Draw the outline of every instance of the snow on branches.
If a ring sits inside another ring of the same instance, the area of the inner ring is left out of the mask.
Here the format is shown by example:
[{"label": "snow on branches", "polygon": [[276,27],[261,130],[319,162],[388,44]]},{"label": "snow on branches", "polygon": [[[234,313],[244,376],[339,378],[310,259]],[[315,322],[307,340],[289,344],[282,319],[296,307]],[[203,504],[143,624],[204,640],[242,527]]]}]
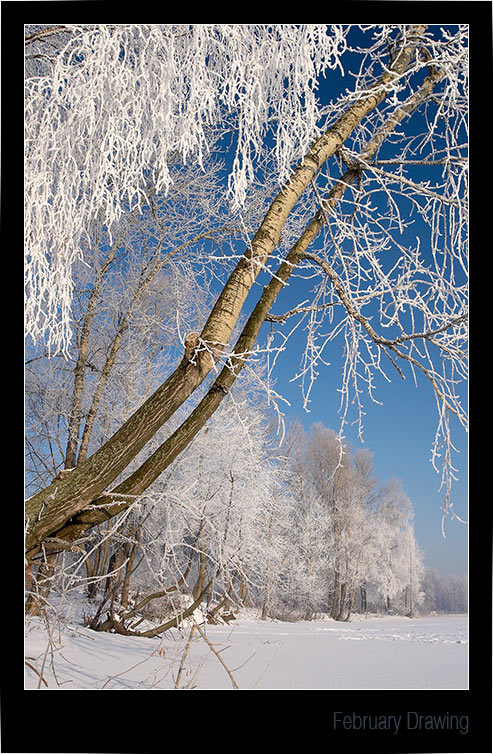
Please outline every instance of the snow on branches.
[{"label": "snow on branches", "polygon": [[71,336],[72,267],[77,259],[89,260],[88,253],[101,226],[114,233],[124,212],[146,202],[146,184],[153,181],[156,192],[166,192],[172,183],[169,162],[173,155],[202,164],[209,149],[208,130],[236,128],[236,147],[227,189],[234,208],[243,206],[248,184],[252,182],[257,158],[267,130],[273,130],[279,182],[286,180],[293,160],[300,158],[313,138],[320,115],[315,95],[318,76],[328,67],[335,68],[345,47],[343,27],[311,24],[124,24],[120,25],[92,24],[36,27],[26,29],[26,136],[25,140],[26,232],[26,310],[27,334],[36,340],[44,336],[50,351],[67,351]]}]

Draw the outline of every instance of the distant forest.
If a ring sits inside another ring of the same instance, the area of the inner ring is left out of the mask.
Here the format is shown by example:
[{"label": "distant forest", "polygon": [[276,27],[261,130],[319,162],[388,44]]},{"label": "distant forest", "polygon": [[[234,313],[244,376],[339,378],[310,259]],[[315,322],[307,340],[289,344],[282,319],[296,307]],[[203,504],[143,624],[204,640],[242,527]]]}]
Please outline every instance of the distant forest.
[{"label": "distant forest", "polygon": [[437,612],[456,613],[464,613],[468,612],[468,582],[467,575],[461,578],[453,575],[443,576],[433,569],[427,568],[421,585],[425,596],[423,602],[420,607],[420,611],[428,613],[435,611]]}]

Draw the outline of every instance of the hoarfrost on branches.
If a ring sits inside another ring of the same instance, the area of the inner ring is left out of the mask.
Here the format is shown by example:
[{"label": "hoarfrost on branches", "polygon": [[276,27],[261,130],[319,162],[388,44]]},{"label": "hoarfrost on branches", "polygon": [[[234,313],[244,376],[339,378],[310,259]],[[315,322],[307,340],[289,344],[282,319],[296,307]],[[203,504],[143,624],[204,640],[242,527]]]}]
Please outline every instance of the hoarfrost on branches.
[{"label": "hoarfrost on branches", "polygon": [[91,260],[88,254],[98,227],[114,232],[123,213],[146,202],[145,184],[151,179],[157,192],[169,190],[172,179],[168,164],[173,154],[202,164],[208,152],[208,130],[236,127],[236,148],[228,186],[232,206],[241,209],[267,130],[273,131],[279,182],[286,180],[293,160],[303,155],[315,133],[320,114],[315,95],[317,77],[328,67],[336,67],[345,48],[344,32],[341,26],[279,24],[134,24],[112,25],[99,24],[27,28],[25,174],[26,200],[26,318],[28,335],[38,340],[43,334],[51,351],[66,351],[71,338],[72,266],[77,259]]}]

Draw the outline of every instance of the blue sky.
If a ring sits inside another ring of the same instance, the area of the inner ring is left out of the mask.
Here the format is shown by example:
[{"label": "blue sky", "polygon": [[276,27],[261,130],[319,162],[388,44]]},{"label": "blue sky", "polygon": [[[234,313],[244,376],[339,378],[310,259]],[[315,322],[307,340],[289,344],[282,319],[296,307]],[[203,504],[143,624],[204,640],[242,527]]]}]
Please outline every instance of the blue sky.
[{"label": "blue sky", "polygon": [[[445,494],[444,488],[439,492],[441,477],[435,470],[431,462],[431,450],[437,427],[438,416],[435,397],[431,386],[424,376],[417,375],[417,386],[409,371],[404,381],[392,367],[386,371],[391,383],[377,375],[375,397],[382,405],[373,402],[367,394],[362,394],[363,410],[363,446],[358,436],[358,425],[345,424],[344,432],[345,439],[353,449],[364,447],[372,451],[376,477],[380,485],[392,478],[400,479],[404,491],[413,504],[415,514],[414,523],[416,538],[424,553],[425,565],[434,568],[442,574],[466,575],[468,563],[468,526],[447,517],[444,528],[445,538],[442,533],[442,510]],[[298,419],[307,430],[317,421],[338,432],[340,425],[340,393],[343,358],[343,344],[340,338],[334,341],[324,353],[329,366],[320,365],[318,377],[311,390],[308,411],[304,407],[299,381],[292,381],[300,366],[306,336],[302,324],[288,342],[285,350],[278,357],[273,375],[276,390],[290,405],[280,402],[280,407],[287,421]],[[454,454],[453,462],[457,472],[458,481],[453,484],[451,497],[454,511],[464,520],[468,520],[468,436],[453,416],[451,426],[453,443],[458,452]],[[285,289],[274,306],[273,312],[287,311],[299,301],[296,283],[292,280],[291,290]],[[264,324],[258,343],[263,345],[271,324]],[[250,295],[253,304],[261,292],[260,286],[256,285]],[[295,322],[293,317],[282,327],[276,324],[276,329],[291,329]]]},{"label": "blue sky", "polygon": [[[467,572],[468,558],[468,526],[456,520],[446,519],[444,530],[446,537],[442,533],[442,508],[445,497],[444,487],[440,491],[441,476],[434,468],[431,462],[432,449],[438,422],[437,406],[431,383],[422,375],[418,373],[416,385],[412,374],[404,369],[405,380],[391,367],[385,371],[390,382],[376,374],[374,397],[381,405],[373,402],[367,393],[362,393],[364,446],[373,452],[375,472],[381,485],[393,477],[400,479],[404,491],[412,502],[415,513],[414,523],[416,537],[425,554],[425,564],[444,574],[462,576]],[[338,432],[340,425],[340,389],[342,380],[343,344],[341,337],[332,342],[323,355],[329,366],[319,365],[319,375],[310,392],[310,404],[305,409],[299,381],[292,381],[300,366],[306,337],[303,323],[288,342],[286,349],[278,358],[273,376],[276,381],[275,388],[291,405],[280,404],[287,419],[298,419],[307,430],[317,421]],[[457,451],[452,458],[458,480],[452,486],[451,499],[454,511],[464,520],[468,521],[468,435],[452,415],[451,420],[452,441]],[[291,290],[285,288],[272,310],[277,313],[288,311],[300,301],[297,282],[292,281]],[[353,449],[361,447],[357,424],[348,424],[344,428],[344,436]],[[282,327],[276,324],[277,330],[288,330],[296,324],[293,317]],[[263,342],[271,325],[264,325]],[[462,395],[467,399],[467,386],[463,387]],[[252,297],[259,295],[259,289],[255,286]],[[357,418],[355,410],[349,417],[351,421]],[[302,298],[308,298],[304,291]]]},{"label": "blue sky", "polygon": [[[410,371],[404,381],[392,367],[386,371],[391,383],[376,375],[374,395],[381,405],[372,401],[368,394],[363,394],[363,445],[358,436],[358,425],[347,423],[344,428],[345,439],[354,450],[364,446],[374,453],[374,467],[379,486],[394,477],[400,480],[404,491],[413,504],[415,535],[424,553],[424,563],[443,574],[466,575],[468,567],[468,525],[446,518],[443,537],[442,530],[442,510],[446,490],[439,490],[441,478],[431,463],[431,452],[438,421],[437,406],[431,385],[422,374],[417,375],[417,386]],[[341,338],[335,340],[324,353],[328,366],[319,365],[319,375],[311,390],[309,405],[305,408],[299,381],[292,381],[300,367],[306,336],[303,323],[289,340],[285,349],[278,357],[272,376],[275,381],[274,390],[290,403],[278,402],[287,421],[299,420],[307,431],[317,421],[338,432],[340,425],[340,394],[343,360],[343,344]],[[458,452],[454,454],[453,462],[458,480],[453,484],[451,498],[454,511],[464,520],[468,520],[468,436],[453,416],[451,426],[453,443]],[[272,311],[278,313],[288,311],[300,301],[299,281],[291,280],[291,285],[280,294]],[[252,290],[246,304],[247,312],[254,306],[266,281],[261,276]],[[257,343],[263,348],[271,325],[266,322]],[[293,316],[284,326],[274,325],[279,331],[290,330],[297,320]],[[303,290],[302,299],[308,298]],[[357,418],[354,412],[350,418]]]},{"label": "blue sky", "polygon": [[[468,526],[448,519],[445,525],[446,538],[442,536],[441,526],[444,491],[439,492],[440,478],[431,464],[431,447],[435,434],[437,415],[435,400],[430,386],[426,384],[415,386],[409,375],[403,383],[397,374],[389,385],[382,378],[377,395],[383,405],[377,405],[366,398],[364,409],[364,446],[374,453],[374,468],[380,484],[394,477],[401,479],[403,489],[413,504],[415,514],[414,523],[416,537],[425,555],[425,564],[444,574],[464,575],[467,571],[468,553]],[[297,418],[307,430],[317,421],[336,430],[340,423],[339,415],[340,355],[335,352],[332,367],[322,368],[313,389],[309,413],[304,410],[300,389],[289,380],[299,363],[299,354],[291,347],[280,358],[278,362],[276,390],[290,401],[291,406],[283,408],[288,418]],[[459,478],[452,488],[452,499],[456,513],[467,521],[468,486],[467,481],[467,436],[459,426],[454,434],[455,447],[460,451],[454,459]],[[361,447],[356,427],[346,426],[345,437],[354,449]]]},{"label": "blue sky", "polygon": [[[416,537],[424,553],[426,565],[444,574],[465,575],[468,567],[468,526],[449,518],[445,522],[445,538],[442,533],[442,508],[446,491],[439,491],[440,479],[431,462],[431,449],[435,436],[438,418],[435,399],[431,386],[423,376],[416,385],[409,371],[404,382],[392,367],[387,373],[391,380],[377,379],[376,397],[383,405],[374,404],[368,396],[364,396],[364,446],[373,451],[375,471],[381,485],[393,477],[400,479],[404,491],[412,502],[415,513],[414,523]],[[326,426],[338,431],[340,423],[339,413],[342,360],[342,342],[333,342],[325,355],[331,363],[329,367],[320,366],[320,374],[311,392],[310,412],[305,412],[300,387],[290,381],[300,365],[304,336],[300,327],[284,353],[278,357],[275,389],[292,404],[283,408],[287,419],[298,419],[308,430],[314,422],[321,422]],[[452,439],[457,452],[454,457],[454,465],[457,470],[458,481],[453,485],[451,497],[454,511],[464,520],[468,520],[468,481],[467,476],[468,444],[467,435],[457,421],[452,423]],[[330,73],[322,85],[328,100],[335,98],[342,89],[352,87],[353,78],[346,75],[343,79]],[[292,292],[286,289],[272,311],[279,312],[286,311],[300,301],[293,281]],[[345,425],[345,439],[355,449],[361,446],[357,426]],[[260,294],[260,288],[255,285],[250,298],[255,301]],[[414,237],[421,232],[417,223],[410,231]],[[351,56],[344,56],[344,63],[351,65]],[[290,319],[284,328],[289,329],[295,323]],[[416,127],[422,127],[417,116]],[[359,60],[355,58],[354,65],[359,67]],[[268,329],[264,325],[264,337]]]}]

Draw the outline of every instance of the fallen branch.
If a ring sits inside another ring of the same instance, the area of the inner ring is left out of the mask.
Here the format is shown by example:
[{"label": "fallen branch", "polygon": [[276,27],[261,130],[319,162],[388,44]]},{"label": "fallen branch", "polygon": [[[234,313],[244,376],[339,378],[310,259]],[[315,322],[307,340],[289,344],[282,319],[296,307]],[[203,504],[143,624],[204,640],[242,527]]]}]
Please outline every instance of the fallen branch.
[{"label": "fallen branch", "polygon": [[198,631],[213,653],[217,658],[220,662],[226,671],[231,681],[232,685],[234,689],[239,689],[239,687],[235,680],[233,675],[224,662],[219,653],[214,647],[207,637],[198,624],[195,624]]},{"label": "fallen branch", "polygon": [[181,659],[179,668],[175,684],[175,689],[179,689],[179,685],[181,678],[186,657],[187,657],[190,648],[193,635],[194,631],[196,627],[196,624],[193,624],[191,629],[187,643]]},{"label": "fallen branch", "polygon": [[47,688],[48,684],[41,673],[30,663],[27,661],[25,661],[25,665],[35,672],[43,683],[44,683]]}]

